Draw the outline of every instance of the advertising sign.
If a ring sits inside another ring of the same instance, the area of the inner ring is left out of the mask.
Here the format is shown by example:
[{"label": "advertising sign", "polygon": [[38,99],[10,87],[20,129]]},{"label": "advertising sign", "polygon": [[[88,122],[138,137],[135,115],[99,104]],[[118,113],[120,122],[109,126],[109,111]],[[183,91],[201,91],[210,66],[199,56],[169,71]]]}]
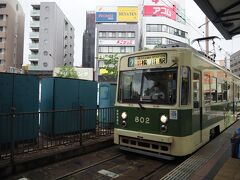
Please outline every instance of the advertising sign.
[{"label": "advertising sign", "polygon": [[176,20],[176,7],[171,8],[167,6],[144,6],[144,16],[164,16],[174,20]]},{"label": "advertising sign", "polygon": [[116,17],[117,19],[117,13],[115,12],[96,12],[96,22],[115,22],[117,21]]},{"label": "advertising sign", "polygon": [[126,40],[122,39],[114,40],[103,39],[99,39],[99,45],[125,45],[125,46],[129,45],[133,46],[131,45],[135,45],[135,40]]},{"label": "advertising sign", "polygon": [[118,7],[117,10],[117,18],[118,22],[138,22],[138,7]]}]

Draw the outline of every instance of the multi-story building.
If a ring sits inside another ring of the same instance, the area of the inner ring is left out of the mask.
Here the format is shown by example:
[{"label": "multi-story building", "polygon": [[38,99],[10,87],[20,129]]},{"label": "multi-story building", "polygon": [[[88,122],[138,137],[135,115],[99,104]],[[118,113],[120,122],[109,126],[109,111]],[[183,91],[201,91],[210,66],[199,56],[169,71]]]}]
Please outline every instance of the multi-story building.
[{"label": "multi-story building", "polygon": [[41,4],[36,4],[32,5],[30,28],[31,28],[29,50],[30,50],[29,59],[30,63],[29,70],[30,73],[39,74],[52,74],[54,68],[66,65],[72,66],[74,61],[74,29],[72,25],[55,2],[41,2]]},{"label": "multi-story building", "polygon": [[133,52],[139,50],[139,37],[138,14],[138,7],[133,6],[129,7],[97,7],[96,16],[96,76],[96,80],[103,82],[115,82],[116,80],[109,75],[106,69],[106,65],[104,61],[109,58],[119,57],[125,54]]},{"label": "multi-story building", "polygon": [[230,69],[232,72],[233,73],[240,77],[240,50],[236,52],[230,56]]},{"label": "multi-story building", "polygon": [[82,61],[82,67],[94,68],[95,62],[95,11],[87,11],[86,14],[86,30],[84,31],[83,38],[83,44]]},{"label": "multi-story building", "polygon": [[170,0],[166,1],[145,0],[143,6],[142,29],[142,39],[143,43],[142,44],[143,48],[148,48],[152,49],[156,46],[159,46],[179,42],[185,43],[189,43],[188,36],[188,27],[185,21],[185,10],[184,8],[185,4],[185,0],[180,0],[174,1]]},{"label": "multi-story building", "polygon": [[23,10],[21,6],[17,0],[0,0],[0,72],[16,72],[21,69],[23,61],[23,53],[24,33],[24,24],[25,16]]}]

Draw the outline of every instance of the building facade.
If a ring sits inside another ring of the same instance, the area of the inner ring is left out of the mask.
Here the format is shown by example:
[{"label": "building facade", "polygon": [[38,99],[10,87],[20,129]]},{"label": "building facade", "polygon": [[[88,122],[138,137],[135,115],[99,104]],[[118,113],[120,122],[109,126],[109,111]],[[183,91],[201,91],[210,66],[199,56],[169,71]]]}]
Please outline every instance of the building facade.
[{"label": "building facade", "polygon": [[23,61],[24,33],[24,26],[25,16],[23,10],[21,6],[17,0],[0,0],[0,72],[19,72],[22,66]]},{"label": "building facade", "polygon": [[174,1],[170,0],[165,2],[161,1],[151,0],[145,0],[143,5],[142,24],[142,48],[147,48],[151,49],[157,46],[165,45],[180,42],[185,43],[189,43],[188,37],[188,33],[189,29],[185,21],[185,0],[180,0]]},{"label": "building facade", "polygon": [[240,50],[236,52],[230,56],[230,68],[231,72],[240,77]]},{"label": "building facade", "polygon": [[82,67],[94,68],[95,62],[95,11],[87,11],[86,14],[86,30],[84,31],[83,38],[83,44],[82,61]]},{"label": "building facade", "polygon": [[97,7],[96,16],[96,76],[96,80],[100,82],[116,82],[116,78],[112,77],[107,70],[105,60],[108,59],[114,58],[118,59],[123,55],[137,51],[138,51],[139,47],[139,38],[138,11],[138,7],[132,6],[130,7]]},{"label": "building facade", "polygon": [[36,4],[32,5],[30,28],[31,28],[29,50],[30,50],[29,59],[30,62],[29,71],[34,74],[52,74],[55,67],[60,67],[66,65],[73,66],[74,60],[74,28],[72,25],[55,2],[41,2],[41,4]]}]

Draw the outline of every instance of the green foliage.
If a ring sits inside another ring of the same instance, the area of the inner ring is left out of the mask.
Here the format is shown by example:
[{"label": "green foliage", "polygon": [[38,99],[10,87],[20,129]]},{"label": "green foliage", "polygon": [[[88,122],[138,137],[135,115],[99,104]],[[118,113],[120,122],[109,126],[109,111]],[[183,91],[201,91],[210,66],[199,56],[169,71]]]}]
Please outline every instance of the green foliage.
[{"label": "green foliage", "polygon": [[108,74],[107,75],[113,78],[117,78],[117,74],[118,72],[117,68],[119,59],[118,54],[112,54],[114,55],[109,55],[106,57],[98,60],[103,60],[105,65],[105,67],[108,72]]},{"label": "green foliage", "polygon": [[70,78],[77,79],[79,78],[75,69],[73,68],[75,67],[69,66],[61,66],[59,71],[56,75],[57,77]]}]

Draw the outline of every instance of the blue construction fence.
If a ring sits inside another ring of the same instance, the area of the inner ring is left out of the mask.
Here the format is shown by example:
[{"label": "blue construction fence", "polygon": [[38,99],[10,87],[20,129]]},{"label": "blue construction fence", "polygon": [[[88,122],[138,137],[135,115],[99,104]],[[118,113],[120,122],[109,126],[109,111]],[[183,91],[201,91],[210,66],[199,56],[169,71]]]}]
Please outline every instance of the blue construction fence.
[{"label": "blue construction fence", "polygon": [[99,106],[97,104],[97,99],[98,83],[94,81],[88,81],[75,79],[59,78],[47,78],[39,79],[37,76],[5,73],[0,73],[0,158],[26,152],[30,150],[40,150],[45,148],[57,146],[66,143],[82,143],[82,136],[86,137],[85,139],[92,137],[97,137],[103,135],[111,135],[113,132],[113,126],[115,119],[115,111],[114,106],[116,89],[112,88],[112,85],[103,84],[99,85],[100,89]]}]

